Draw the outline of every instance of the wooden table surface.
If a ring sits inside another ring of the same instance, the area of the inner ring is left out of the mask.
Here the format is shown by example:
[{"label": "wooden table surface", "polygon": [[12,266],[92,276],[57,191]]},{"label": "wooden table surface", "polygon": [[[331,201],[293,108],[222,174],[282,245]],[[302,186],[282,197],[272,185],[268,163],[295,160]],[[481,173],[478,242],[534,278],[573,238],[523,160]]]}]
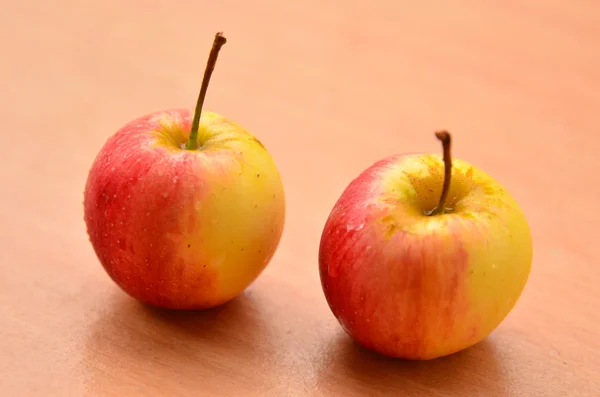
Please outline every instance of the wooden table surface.
[{"label": "wooden table surface", "polygon": [[[0,178],[0,388],[2,396],[397,396],[600,396],[600,256],[598,249],[600,172],[600,2],[590,0],[456,1],[253,1],[41,1],[1,2],[2,136]],[[481,167],[501,181],[518,200],[530,221],[535,245],[533,272],[516,308],[487,340],[463,352],[427,363],[392,360],[358,348],[341,329],[325,303],[316,267],[319,237],[329,211],[348,182],[377,159],[402,151],[440,151],[432,131],[447,127],[454,135],[454,154]],[[128,120],[154,110],[193,106],[214,33],[223,29],[229,41],[223,49],[209,89],[206,107],[230,117],[257,135],[275,158],[284,180],[288,206],[286,227],[279,249],[266,271],[241,297],[218,309],[197,313],[174,313],[150,309],[132,300],[111,282],[92,252],[83,223],[82,192],[90,165],[104,141]]]}]

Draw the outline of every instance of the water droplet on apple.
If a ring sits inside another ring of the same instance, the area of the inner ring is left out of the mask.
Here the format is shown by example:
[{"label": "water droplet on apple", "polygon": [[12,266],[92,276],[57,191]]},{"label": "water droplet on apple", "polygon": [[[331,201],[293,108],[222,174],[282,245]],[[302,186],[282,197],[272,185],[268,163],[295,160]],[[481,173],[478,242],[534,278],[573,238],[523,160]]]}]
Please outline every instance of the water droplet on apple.
[{"label": "water droplet on apple", "polygon": [[349,221],[346,226],[347,231],[356,231],[361,230],[364,226],[364,222],[359,222],[361,223],[350,221]]}]

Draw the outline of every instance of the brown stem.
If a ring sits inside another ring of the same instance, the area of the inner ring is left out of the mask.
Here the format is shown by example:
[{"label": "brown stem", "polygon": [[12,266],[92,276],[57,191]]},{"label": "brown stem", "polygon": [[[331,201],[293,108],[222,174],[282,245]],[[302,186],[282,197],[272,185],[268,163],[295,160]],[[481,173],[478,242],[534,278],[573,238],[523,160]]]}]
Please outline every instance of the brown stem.
[{"label": "brown stem", "polygon": [[220,48],[226,43],[226,39],[220,31],[215,36],[212,49],[211,49],[204,74],[199,95],[197,101],[191,128],[189,140],[186,144],[186,149],[191,150],[197,149],[198,144],[197,140],[199,127],[199,123],[202,109],[211,76],[215,66]]},{"label": "brown stem", "polygon": [[451,148],[451,137],[449,133],[445,131],[439,131],[435,133],[437,139],[442,142],[443,150],[444,172],[444,178],[442,191],[440,199],[437,207],[432,211],[430,215],[436,215],[443,214],[445,210],[445,203],[449,192],[451,180],[452,166],[452,162],[450,150]]}]

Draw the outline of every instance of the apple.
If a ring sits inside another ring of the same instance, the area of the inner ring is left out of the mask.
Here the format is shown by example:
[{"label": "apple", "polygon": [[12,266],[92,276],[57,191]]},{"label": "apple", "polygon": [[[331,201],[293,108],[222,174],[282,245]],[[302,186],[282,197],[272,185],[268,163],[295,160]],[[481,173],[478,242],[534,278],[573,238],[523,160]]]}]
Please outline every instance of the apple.
[{"label": "apple", "polygon": [[219,50],[227,40],[217,32],[209,58],[195,111],[176,109],[155,112],[130,121],[108,139],[97,155],[89,172],[84,193],[84,217],[90,241],[99,261],[113,281],[132,297],[151,305],[171,309],[203,309],[218,306],[234,298],[247,288],[265,269],[275,252],[283,231],[285,216],[285,198],[281,178],[273,159],[260,141],[239,125],[216,113],[201,110]]},{"label": "apple", "polygon": [[451,354],[467,348],[483,340],[498,326],[513,308],[525,287],[532,266],[532,239],[526,218],[516,201],[501,184],[483,171],[466,161],[450,158],[450,133],[442,131],[435,134],[444,146],[444,157],[433,154],[400,154],[387,157],[370,166],[349,183],[332,209],[322,232],[319,249],[319,273],[324,294],[331,311],[342,327],[356,342],[366,348],[387,356],[415,360],[428,360]]}]

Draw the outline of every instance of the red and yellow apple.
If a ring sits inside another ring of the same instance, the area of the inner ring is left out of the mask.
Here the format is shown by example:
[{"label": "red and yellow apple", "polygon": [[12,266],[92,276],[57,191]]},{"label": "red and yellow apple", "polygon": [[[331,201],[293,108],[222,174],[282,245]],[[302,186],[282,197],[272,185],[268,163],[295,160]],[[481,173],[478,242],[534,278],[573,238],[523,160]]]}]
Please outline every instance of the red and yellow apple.
[{"label": "red and yellow apple", "polygon": [[527,220],[515,200],[497,180],[466,161],[450,158],[450,135],[444,132],[435,134],[444,142],[444,157],[434,154],[399,154],[383,159],[370,166],[348,185],[330,213],[323,230],[319,250],[319,269],[324,294],[331,310],[345,331],[362,346],[388,356],[423,360],[436,358],[460,351],[481,341],[498,326],[513,308],[525,287],[532,264],[532,239]]},{"label": "red and yellow apple", "polygon": [[213,112],[201,110],[203,99],[218,49],[226,40],[217,34],[196,110],[178,109],[155,112],[131,121],[110,137],[98,154],[89,172],[84,195],[84,214],[90,241],[101,264],[112,279],[128,294],[141,301],[164,308],[181,309],[199,309],[217,306],[239,295],[265,268],[274,254],[283,231],[285,215],[285,197],[281,179],[273,159],[259,140],[239,125]]}]

